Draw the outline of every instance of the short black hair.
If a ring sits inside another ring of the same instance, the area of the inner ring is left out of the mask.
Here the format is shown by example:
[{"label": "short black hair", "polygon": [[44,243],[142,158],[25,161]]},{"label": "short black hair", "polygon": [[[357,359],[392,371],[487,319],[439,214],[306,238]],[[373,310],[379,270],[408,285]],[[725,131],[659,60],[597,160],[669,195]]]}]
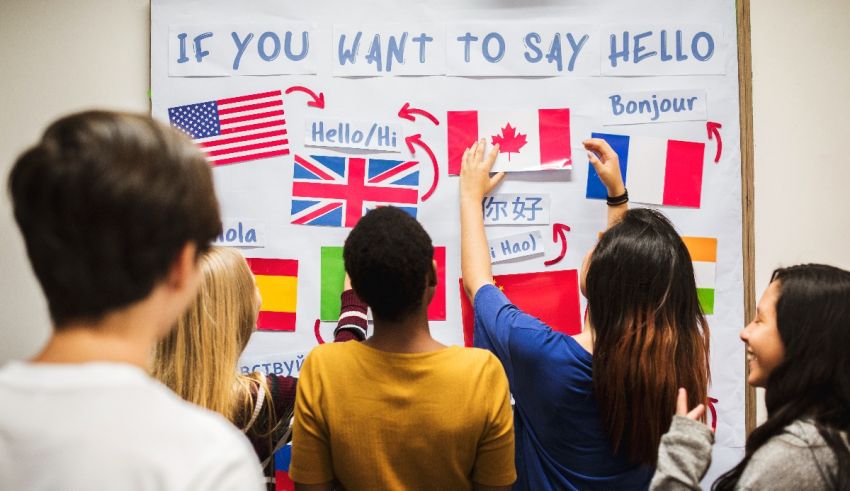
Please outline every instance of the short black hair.
[{"label": "short black hair", "polygon": [[401,321],[421,307],[426,284],[435,285],[436,281],[433,272],[433,248],[431,238],[415,218],[401,209],[389,206],[375,209],[366,214],[353,229],[345,242],[344,251],[345,268],[351,279],[353,289],[370,307],[376,318],[389,321]]},{"label": "short black hair", "polygon": [[55,327],[77,321],[96,321],[107,313],[145,298],[166,274],[185,245],[193,242],[201,254],[221,230],[221,222],[209,167],[204,156],[185,135],[147,116],[103,111],[90,111],[63,117],[49,126],[38,143],[20,156],[12,168],[8,183],[16,220],[22,233],[34,272],[43,289]]}]

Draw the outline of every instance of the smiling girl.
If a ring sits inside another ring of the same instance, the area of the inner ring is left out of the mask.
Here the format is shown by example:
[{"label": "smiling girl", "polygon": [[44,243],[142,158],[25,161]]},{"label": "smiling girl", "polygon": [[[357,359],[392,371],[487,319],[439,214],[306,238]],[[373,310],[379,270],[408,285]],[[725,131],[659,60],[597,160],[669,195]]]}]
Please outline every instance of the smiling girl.
[{"label": "smiling girl", "polygon": [[[767,421],[752,432],[747,440],[745,458],[713,484],[713,489],[850,489],[850,363],[850,272],[829,266],[809,264],[776,270],[769,286],[759,302],[755,319],[739,334],[746,347],[749,369],[748,384],[766,388]],[[709,465],[713,435],[703,424],[695,421],[704,411],[702,404],[688,413],[683,389],[680,392],[677,414],[669,431],[662,439],[657,470],[652,482],[652,489],[699,489],[699,481]]]}]

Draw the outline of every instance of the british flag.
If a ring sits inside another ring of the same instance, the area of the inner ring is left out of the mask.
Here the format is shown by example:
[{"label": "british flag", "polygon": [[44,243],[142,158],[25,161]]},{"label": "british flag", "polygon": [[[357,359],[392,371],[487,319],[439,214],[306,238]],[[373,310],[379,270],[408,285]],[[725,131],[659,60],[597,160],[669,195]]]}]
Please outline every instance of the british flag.
[{"label": "british flag", "polygon": [[411,161],[313,155],[305,157],[295,154],[291,212],[291,223],[298,224],[343,227],[353,227],[368,210],[381,206],[393,205],[415,216],[419,199],[419,162]]}]

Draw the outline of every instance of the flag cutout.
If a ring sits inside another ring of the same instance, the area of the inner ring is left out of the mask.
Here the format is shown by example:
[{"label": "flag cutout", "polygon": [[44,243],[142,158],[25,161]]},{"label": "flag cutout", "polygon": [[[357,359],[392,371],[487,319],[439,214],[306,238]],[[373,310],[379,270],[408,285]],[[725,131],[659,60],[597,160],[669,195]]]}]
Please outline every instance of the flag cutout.
[{"label": "flag cutout", "polygon": [[294,331],[296,323],[298,261],[289,259],[270,259],[248,258],[247,262],[256,279],[256,283],[262,298],[262,302],[257,324],[259,330]]},{"label": "flag cutout", "polygon": [[[345,274],[342,247],[325,246],[321,248],[321,279],[320,320],[325,321],[338,321],[341,309],[340,298],[343,288]],[[442,246],[434,246],[434,260],[437,264],[437,284],[434,296],[428,308],[428,319],[434,321],[441,321],[446,320],[446,281],[445,274],[446,248]]]},{"label": "flag cutout", "polygon": [[717,238],[695,237],[682,237],[690,255],[693,263],[698,297],[702,309],[705,314],[714,314],[715,281],[717,253]]},{"label": "flag cutout", "polygon": [[292,444],[288,443],[279,449],[274,455],[275,489],[275,491],[295,491],[294,483],[289,475],[289,470],[291,459]]},{"label": "flag cutout", "polygon": [[[528,314],[536,317],[554,330],[570,335],[581,333],[582,321],[580,313],[578,270],[562,270],[560,271],[499,275],[494,276],[495,285],[504,293],[513,304]],[[461,278],[460,283],[461,311],[465,346],[473,346],[474,313],[472,305],[464,290]]]},{"label": "flag cutout", "polygon": [[[663,138],[592,133],[592,138],[601,138],[607,141],[619,156],[621,171],[631,200],[636,202],[687,207],[700,207],[703,167],[704,143],[663,139]],[[607,192],[594,168],[589,164],[586,198],[603,199],[607,198]]]},{"label": "flag cutout", "polygon": [[272,91],[168,108],[168,114],[171,125],[185,133],[199,145],[212,165],[222,165],[289,154],[289,146],[281,90]]},{"label": "flag cutout", "polygon": [[314,156],[303,157],[296,154],[294,167],[291,208],[291,223],[296,224],[344,227],[353,227],[366,211],[381,206],[391,205],[396,206],[416,217],[419,194],[419,162],[362,158],[358,157]]},{"label": "flag cutout", "polygon": [[571,168],[570,125],[570,111],[567,107],[556,109],[540,109],[536,111],[447,111],[448,165],[450,175],[459,175],[463,152],[479,138],[485,138],[489,146],[499,143],[501,152],[493,171],[521,171]]}]

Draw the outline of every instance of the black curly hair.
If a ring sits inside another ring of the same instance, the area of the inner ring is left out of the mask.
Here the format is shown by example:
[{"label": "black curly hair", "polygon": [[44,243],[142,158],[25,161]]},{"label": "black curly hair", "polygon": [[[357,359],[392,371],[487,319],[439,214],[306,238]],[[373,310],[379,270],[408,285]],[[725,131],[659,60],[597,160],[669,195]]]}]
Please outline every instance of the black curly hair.
[{"label": "black curly hair", "polygon": [[344,245],[344,262],[354,290],[370,307],[376,319],[394,322],[402,320],[421,307],[426,286],[435,286],[436,280],[432,266],[433,250],[431,238],[415,218],[401,209],[387,206],[375,209],[366,214],[351,231]]}]

